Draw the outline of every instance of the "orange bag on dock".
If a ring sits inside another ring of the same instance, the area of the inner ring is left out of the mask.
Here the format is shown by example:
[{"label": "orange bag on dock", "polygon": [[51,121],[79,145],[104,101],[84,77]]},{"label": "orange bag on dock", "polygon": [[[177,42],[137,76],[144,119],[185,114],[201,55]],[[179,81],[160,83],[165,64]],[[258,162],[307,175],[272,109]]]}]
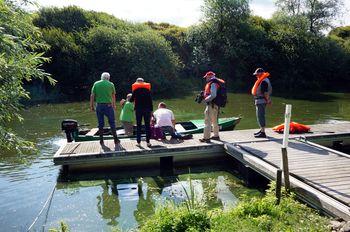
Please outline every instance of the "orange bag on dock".
[{"label": "orange bag on dock", "polygon": [[[299,123],[293,122],[291,122],[290,125],[290,131],[288,131],[292,134],[294,134],[305,133],[310,132],[310,127]],[[279,125],[278,125],[272,128],[275,132],[282,133],[284,132],[284,123]]]}]

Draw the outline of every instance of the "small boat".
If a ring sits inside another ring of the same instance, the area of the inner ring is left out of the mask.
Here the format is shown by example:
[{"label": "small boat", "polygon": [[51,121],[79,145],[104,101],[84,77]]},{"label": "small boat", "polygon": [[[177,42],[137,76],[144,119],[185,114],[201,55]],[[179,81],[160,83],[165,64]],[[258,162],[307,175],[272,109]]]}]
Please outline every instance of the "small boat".
[{"label": "small boat", "polygon": [[[62,122],[62,129],[66,134],[68,142],[72,142],[73,140],[77,142],[84,141],[90,141],[99,140],[98,128],[86,129],[81,129],[78,124],[76,120],[67,119]],[[204,120],[191,120],[189,121],[176,123],[175,126],[176,131],[182,134],[191,134],[202,133],[204,129]],[[220,118],[218,121],[220,131],[225,131],[234,130],[235,126],[239,123],[241,118],[237,117],[232,117],[228,118]],[[125,135],[125,130],[121,127],[117,127],[117,132],[118,138],[131,138],[136,137],[136,126],[134,126],[134,131],[133,135],[129,136]],[[104,139],[113,139],[110,128],[106,127],[104,130]],[[142,128],[142,135],[144,136],[145,132],[145,128]]]}]

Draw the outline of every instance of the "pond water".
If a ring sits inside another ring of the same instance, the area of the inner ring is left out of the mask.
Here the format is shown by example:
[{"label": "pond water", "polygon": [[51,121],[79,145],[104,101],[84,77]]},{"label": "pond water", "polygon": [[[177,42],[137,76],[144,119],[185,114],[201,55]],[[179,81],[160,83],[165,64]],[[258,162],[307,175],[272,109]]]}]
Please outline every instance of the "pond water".
[{"label": "pond water", "polygon": [[[54,166],[52,162],[52,156],[65,141],[64,137],[60,130],[60,123],[63,119],[70,118],[76,119],[81,123],[88,123],[94,128],[96,124],[95,115],[89,110],[87,101],[82,103],[45,104],[32,107],[23,111],[24,123],[12,125],[16,132],[23,137],[36,143],[38,150],[38,154],[28,154],[21,156],[0,152],[0,221],[1,231],[25,231],[32,222],[42,207],[53,187],[58,184],[51,203],[51,207],[48,212],[44,211],[37,223],[35,229],[39,230],[46,220],[45,230],[57,226],[60,220],[65,220],[73,231],[91,231],[112,230],[117,227],[126,230],[134,227],[153,211],[155,206],[171,195],[174,201],[181,201],[183,194],[182,189],[188,187],[186,171],[179,175],[163,178],[147,173],[133,174],[131,178],[115,175],[118,171],[103,177],[94,173],[90,173],[85,177],[78,177],[67,182],[58,181],[60,176],[58,167]],[[274,97],[272,106],[268,107],[267,123],[269,127],[283,122],[283,111],[286,103],[293,105],[292,120],[298,122],[307,124],[322,123],[336,123],[341,121],[350,120],[350,94],[324,94],[308,100],[302,100]],[[198,192],[206,197],[211,192],[221,188],[224,192],[216,191],[217,195],[207,199],[209,207],[226,207],[235,203],[242,193],[246,192],[253,195],[261,194],[255,190],[245,188],[238,179],[229,172],[218,169],[211,169],[205,168],[191,173],[191,178]],[[253,105],[251,96],[244,94],[229,94],[229,105],[221,111],[222,117],[241,116],[242,120],[237,129],[256,128],[255,110]],[[193,102],[193,96],[188,96],[181,99],[168,99],[164,100],[173,111],[178,121],[202,118],[204,106]],[[138,194],[134,190],[136,183]],[[211,191],[206,187],[211,186]]]}]

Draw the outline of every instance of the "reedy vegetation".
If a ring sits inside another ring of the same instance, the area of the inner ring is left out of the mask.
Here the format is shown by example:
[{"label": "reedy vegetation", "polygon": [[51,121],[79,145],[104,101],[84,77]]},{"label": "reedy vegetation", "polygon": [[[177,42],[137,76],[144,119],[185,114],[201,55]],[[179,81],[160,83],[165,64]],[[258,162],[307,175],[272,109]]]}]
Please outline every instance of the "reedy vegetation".
[{"label": "reedy vegetation", "polygon": [[328,218],[319,216],[317,212],[296,201],[294,195],[287,195],[283,188],[283,196],[279,205],[275,204],[276,200],[274,195],[275,187],[274,182],[270,187],[265,196],[261,198],[249,198],[246,196],[240,196],[241,200],[235,208],[225,211],[219,208],[212,210],[207,210],[202,201],[192,205],[192,197],[188,198],[187,201],[180,205],[168,204],[157,209],[155,214],[141,226],[140,231],[155,232],[178,231],[257,231],[327,231]]}]

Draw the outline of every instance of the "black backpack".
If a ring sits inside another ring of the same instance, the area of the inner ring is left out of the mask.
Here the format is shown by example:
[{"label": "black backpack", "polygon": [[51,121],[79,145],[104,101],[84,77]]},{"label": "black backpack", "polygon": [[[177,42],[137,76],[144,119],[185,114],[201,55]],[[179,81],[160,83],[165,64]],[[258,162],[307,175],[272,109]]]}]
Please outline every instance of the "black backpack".
[{"label": "black backpack", "polygon": [[220,86],[219,87],[217,90],[217,95],[213,101],[213,103],[220,107],[225,107],[227,103],[227,90],[225,84],[220,81],[216,79],[215,78],[212,82],[212,83],[216,83]]}]

